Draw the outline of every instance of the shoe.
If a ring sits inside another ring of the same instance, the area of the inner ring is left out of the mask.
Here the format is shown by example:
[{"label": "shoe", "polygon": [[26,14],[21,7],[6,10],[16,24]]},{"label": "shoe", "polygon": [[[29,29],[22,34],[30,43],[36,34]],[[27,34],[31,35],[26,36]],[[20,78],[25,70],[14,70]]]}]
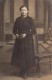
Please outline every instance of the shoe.
[{"label": "shoe", "polygon": [[27,74],[23,74],[22,78],[23,77],[25,79],[27,79]]}]

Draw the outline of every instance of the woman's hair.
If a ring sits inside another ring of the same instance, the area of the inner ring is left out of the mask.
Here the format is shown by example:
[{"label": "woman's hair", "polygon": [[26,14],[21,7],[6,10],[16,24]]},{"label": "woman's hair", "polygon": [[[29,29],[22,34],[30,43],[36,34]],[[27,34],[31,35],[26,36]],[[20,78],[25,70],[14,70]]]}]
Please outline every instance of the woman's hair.
[{"label": "woman's hair", "polygon": [[28,9],[26,10],[30,10],[28,8],[26,5],[22,5],[20,8],[20,12],[22,8],[25,7]]}]

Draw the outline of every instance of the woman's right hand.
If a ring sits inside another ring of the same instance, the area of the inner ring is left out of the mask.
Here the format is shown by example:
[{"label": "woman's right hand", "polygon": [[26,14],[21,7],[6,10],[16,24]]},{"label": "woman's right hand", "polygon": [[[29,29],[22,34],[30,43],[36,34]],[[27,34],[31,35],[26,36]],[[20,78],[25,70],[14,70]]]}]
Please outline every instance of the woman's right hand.
[{"label": "woman's right hand", "polygon": [[16,38],[19,38],[19,34],[16,34]]}]

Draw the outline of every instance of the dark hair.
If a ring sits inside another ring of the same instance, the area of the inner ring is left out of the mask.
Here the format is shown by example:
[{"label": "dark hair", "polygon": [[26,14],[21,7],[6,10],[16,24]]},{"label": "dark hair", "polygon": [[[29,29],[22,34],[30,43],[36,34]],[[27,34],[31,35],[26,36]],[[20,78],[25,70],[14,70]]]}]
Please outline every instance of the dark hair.
[{"label": "dark hair", "polygon": [[28,8],[26,5],[22,5],[20,8],[20,12],[22,8],[25,7],[28,9],[26,10],[30,10]]}]

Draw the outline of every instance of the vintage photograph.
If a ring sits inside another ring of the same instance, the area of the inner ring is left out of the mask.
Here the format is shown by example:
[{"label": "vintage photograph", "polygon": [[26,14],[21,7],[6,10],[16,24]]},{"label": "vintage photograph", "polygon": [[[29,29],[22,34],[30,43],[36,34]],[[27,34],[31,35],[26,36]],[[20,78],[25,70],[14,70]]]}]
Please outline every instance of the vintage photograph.
[{"label": "vintage photograph", "polygon": [[52,0],[0,0],[0,80],[52,80]]}]

